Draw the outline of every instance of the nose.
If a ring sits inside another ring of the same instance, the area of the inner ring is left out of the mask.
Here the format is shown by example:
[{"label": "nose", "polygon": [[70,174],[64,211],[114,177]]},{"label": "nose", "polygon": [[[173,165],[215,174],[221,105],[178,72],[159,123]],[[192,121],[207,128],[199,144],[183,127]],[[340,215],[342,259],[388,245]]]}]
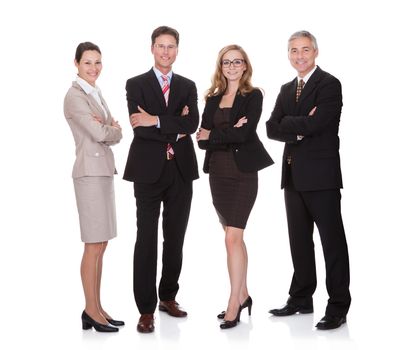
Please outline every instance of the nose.
[{"label": "nose", "polygon": [[297,54],[297,58],[299,59],[304,57],[304,52],[302,51],[298,51]]}]

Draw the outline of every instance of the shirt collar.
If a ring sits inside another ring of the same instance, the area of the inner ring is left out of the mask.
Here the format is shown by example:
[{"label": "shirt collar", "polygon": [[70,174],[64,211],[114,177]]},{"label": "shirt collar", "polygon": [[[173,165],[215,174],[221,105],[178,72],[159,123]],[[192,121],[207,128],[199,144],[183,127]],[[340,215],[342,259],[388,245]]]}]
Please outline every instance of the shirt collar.
[{"label": "shirt collar", "polygon": [[172,70],[166,74],[164,74],[155,67],[153,67],[153,70],[159,82],[162,83],[162,75],[164,75],[168,77],[168,81],[170,84],[172,77],[173,73]]},{"label": "shirt collar", "polygon": [[309,79],[312,75],[316,69],[317,68],[316,64],[315,67],[307,74],[302,78],[298,77],[297,76],[298,82],[302,79],[306,85],[306,83],[307,83]]},{"label": "shirt collar", "polygon": [[77,75],[76,81],[79,85],[84,91],[87,95],[94,93],[99,93],[100,89],[96,86],[95,87],[90,84],[86,81]]}]

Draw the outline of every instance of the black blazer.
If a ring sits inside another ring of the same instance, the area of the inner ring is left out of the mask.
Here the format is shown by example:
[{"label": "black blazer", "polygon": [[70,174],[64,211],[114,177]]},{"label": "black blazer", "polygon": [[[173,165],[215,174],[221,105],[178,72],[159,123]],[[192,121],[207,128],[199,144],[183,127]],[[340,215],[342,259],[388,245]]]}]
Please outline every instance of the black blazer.
[{"label": "black blazer", "polygon": [[[159,178],[166,160],[167,143],[171,143],[179,170],[185,181],[190,181],[198,178],[198,167],[192,139],[189,135],[196,131],[199,121],[199,114],[197,104],[197,90],[194,82],[177,74],[173,74],[170,85],[170,93],[167,107],[159,82],[152,68],[150,71],[130,79],[126,83],[127,98],[129,114],[138,112],[138,105],[152,115],[158,115],[160,122],[160,128],[154,127],[140,127],[133,129],[134,135],[130,148],[123,178],[126,180],[141,183],[155,183]],[[189,115],[181,116],[182,109],[186,104],[189,108]],[[177,140],[178,134],[187,134],[187,136]]]},{"label": "black blazer", "polygon": [[[285,186],[287,166],[286,158],[289,154],[292,158],[292,172],[295,188],[300,191],[310,191],[342,188],[342,178],[340,164],[338,131],[342,105],[342,96],[341,85],[338,79],[317,67],[303,89],[298,103],[295,102],[295,98],[297,83],[297,78],[282,86],[273,111],[266,125],[268,138],[286,142],[283,156],[282,177],[281,188]],[[318,108],[313,116],[309,116],[309,112],[316,106]],[[297,135],[305,136],[301,141],[297,141]]]},{"label": "black blazer", "polygon": [[[262,109],[263,96],[260,90],[256,89],[251,92],[243,96],[238,92],[236,96],[231,110],[230,121],[230,127],[225,129],[215,129],[213,123],[213,118],[223,95],[212,96],[207,99],[202,118],[201,128],[211,130],[209,140],[198,141],[199,148],[206,150],[203,171],[208,174],[209,168],[209,161],[211,154],[214,150],[225,149],[231,149],[238,169],[242,172],[255,172],[273,164],[274,163],[270,156],[259,139],[256,130],[261,115]],[[248,121],[242,127],[238,128],[233,127],[242,116],[246,116]]]}]

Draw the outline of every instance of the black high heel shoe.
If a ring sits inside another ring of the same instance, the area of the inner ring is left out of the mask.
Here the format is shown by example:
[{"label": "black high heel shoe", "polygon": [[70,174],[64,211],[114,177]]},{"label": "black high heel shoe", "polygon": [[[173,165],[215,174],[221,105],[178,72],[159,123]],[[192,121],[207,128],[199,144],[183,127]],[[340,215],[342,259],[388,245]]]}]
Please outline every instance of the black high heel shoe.
[{"label": "black high heel shoe", "polygon": [[106,319],[108,322],[109,323],[114,326],[123,326],[126,324],[124,323],[126,322],[122,321],[111,319],[106,318]]},{"label": "black high heel shoe", "polygon": [[233,320],[225,320],[220,324],[220,328],[223,329],[227,329],[235,327],[240,321],[240,315],[242,311],[242,307],[240,304],[236,318]]},{"label": "black high heel shoe", "polygon": [[[249,295],[246,300],[241,304],[241,308],[243,309],[247,307],[248,307],[248,315],[251,316],[251,312],[252,304],[253,302],[251,297]],[[221,313],[217,315],[217,318],[222,319],[226,318],[225,317],[225,311],[222,311]]]},{"label": "black high heel shoe", "polygon": [[248,297],[241,306],[242,306],[242,310],[243,309],[247,307],[248,309],[248,315],[251,316],[251,312],[253,301],[251,297],[249,295]]},{"label": "black high heel shoe", "polygon": [[99,323],[93,319],[84,311],[83,312],[81,317],[82,321],[82,329],[85,330],[90,330],[93,326],[95,330],[99,332],[116,332],[120,329],[107,325],[106,325]]}]

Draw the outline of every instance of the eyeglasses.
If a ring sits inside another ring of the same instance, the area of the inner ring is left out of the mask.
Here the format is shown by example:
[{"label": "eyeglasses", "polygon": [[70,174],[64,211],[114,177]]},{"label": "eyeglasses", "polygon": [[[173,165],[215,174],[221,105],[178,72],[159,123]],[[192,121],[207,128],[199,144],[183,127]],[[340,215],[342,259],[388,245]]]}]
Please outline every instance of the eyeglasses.
[{"label": "eyeglasses", "polygon": [[177,46],[175,45],[169,44],[171,45],[158,44],[154,44],[154,47],[159,50],[162,51],[168,50],[169,51],[173,50],[177,48]]},{"label": "eyeglasses", "polygon": [[231,61],[227,59],[225,59],[221,61],[222,67],[228,68],[232,65],[231,64],[236,68],[241,67],[244,62],[244,60],[242,59],[235,59]]}]

